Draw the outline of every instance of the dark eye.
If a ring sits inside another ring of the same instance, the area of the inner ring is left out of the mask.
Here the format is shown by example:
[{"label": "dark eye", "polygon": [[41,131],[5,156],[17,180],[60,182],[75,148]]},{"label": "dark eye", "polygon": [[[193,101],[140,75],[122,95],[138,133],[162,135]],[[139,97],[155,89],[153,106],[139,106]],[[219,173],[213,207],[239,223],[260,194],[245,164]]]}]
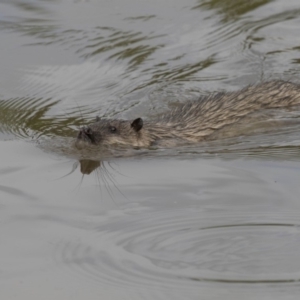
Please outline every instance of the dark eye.
[{"label": "dark eye", "polygon": [[86,129],[85,127],[85,132],[87,135],[91,135],[92,134],[92,130],[88,127]]},{"label": "dark eye", "polygon": [[113,134],[114,133],[117,131],[116,127],[112,126],[111,125],[110,130]]}]

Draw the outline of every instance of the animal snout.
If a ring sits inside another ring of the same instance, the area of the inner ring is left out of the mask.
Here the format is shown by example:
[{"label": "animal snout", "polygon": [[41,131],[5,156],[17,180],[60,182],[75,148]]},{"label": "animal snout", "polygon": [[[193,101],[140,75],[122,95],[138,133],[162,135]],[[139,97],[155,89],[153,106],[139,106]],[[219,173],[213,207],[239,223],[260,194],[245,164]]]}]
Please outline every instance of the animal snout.
[{"label": "animal snout", "polygon": [[80,129],[77,136],[77,139],[86,141],[91,143],[95,143],[95,142],[92,129],[89,127],[84,127]]}]

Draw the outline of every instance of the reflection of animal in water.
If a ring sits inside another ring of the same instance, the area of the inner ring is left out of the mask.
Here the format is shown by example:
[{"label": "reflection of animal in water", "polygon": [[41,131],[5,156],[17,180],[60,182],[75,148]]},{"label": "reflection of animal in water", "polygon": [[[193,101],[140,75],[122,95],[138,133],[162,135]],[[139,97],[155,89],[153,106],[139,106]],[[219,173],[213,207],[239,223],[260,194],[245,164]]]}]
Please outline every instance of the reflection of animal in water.
[{"label": "reflection of animal in water", "polygon": [[86,160],[80,160],[79,162],[80,166],[80,170],[83,175],[88,175],[92,173],[95,170],[101,167],[101,162],[99,161],[97,161],[85,159]]},{"label": "reflection of animal in water", "polygon": [[71,173],[73,173],[79,164],[80,166],[80,172],[84,175],[89,175],[93,173],[93,171],[98,180],[99,186],[100,187],[102,183],[105,188],[105,189],[112,199],[114,199],[114,194],[113,189],[117,190],[120,194],[126,198],[126,197],[118,187],[117,184],[114,174],[115,173],[122,175],[122,174],[115,169],[110,162],[99,161],[97,160],[82,159],[77,162]]},{"label": "reflection of animal in water", "polygon": [[143,121],[140,117],[134,120],[100,119],[79,131],[76,142],[77,148],[82,149],[88,144],[109,146],[118,145],[122,145],[141,148],[146,148],[155,145],[166,147],[187,143],[194,143],[206,140],[211,140],[216,138],[215,133],[222,129],[230,128],[228,126],[236,123],[256,112],[267,109],[282,108],[298,105],[300,104],[300,86],[296,84],[284,81],[273,81],[263,83],[253,86],[249,86],[239,91],[233,92],[213,94],[195,101],[189,101],[178,106],[169,112],[153,120],[147,121]]}]

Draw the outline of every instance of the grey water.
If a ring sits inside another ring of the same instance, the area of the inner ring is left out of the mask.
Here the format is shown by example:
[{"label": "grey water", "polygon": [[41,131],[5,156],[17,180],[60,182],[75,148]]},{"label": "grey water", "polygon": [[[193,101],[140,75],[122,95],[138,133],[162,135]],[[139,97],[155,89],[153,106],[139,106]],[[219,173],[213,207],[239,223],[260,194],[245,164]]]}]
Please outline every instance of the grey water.
[{"label": "grey water", "polygon": [[71,148],[78,128],[99,116],[129,119],[139,117],[150,118],[168,110],[172,105],[217,91],[231,91],[266,80],[281,79],[299,82],[300,66],[300,2],[295,0],[235,0],[140,1],[54,0],[0,0],[0,295],[2,299],[207,299],[300,299],[300,207],[299,192],[300,162],[299,111],[280,112],[273,118],[285,121],[286,125],[264,131],[268,122],[258,123],[254,135],[243,134],[235,137],[194,146],[169,149],[136,150],[127,155],[118,155],[101,160],[87,154],[79,159]]}]

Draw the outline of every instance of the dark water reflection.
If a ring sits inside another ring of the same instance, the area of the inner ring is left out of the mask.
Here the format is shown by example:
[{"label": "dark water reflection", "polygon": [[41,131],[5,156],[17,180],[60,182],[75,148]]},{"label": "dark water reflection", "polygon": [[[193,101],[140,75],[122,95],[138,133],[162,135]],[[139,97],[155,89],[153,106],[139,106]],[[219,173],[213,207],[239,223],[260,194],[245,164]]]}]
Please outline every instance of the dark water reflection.
[{"label": "dark water reflection", "polygon": [[255,134],[248,135],[246,125],[238,137],[172,149],[133,150],[128,152],[116,149],[113,155],[104,155],[97,150],[80,153],[72,146],[79,127],[94,120],[97,115],[118,118],[155,117],[178,103],[217,91],[240,89],[248,84],[278,78],[299,82],[300,43],[298,38],[300,9],[299,1],[268,0],[245,1],[197,0],[179,1],[115,1],[107,2],[92,0],[0,1],[0,181],[0,232],[1,240],[0,259],[0,299],[98,299],[170,299],[298,299],[300,290],[299,223],[300,218],[299,193],[299,111],[282,112],[272,116],[272,121],[283,121],[285,126],[272,127],[267,119],[251,127]]},{"label": "dark water reflection", "polygon": [[230,22],[234,21],[244,15],[251,12],[260,7],[273,1],[271,0],[260,0],[250,1],[236,0],[232,1],[228,0],[223,1],[221,0],[213,0],[209,1],[197,1],[200,3],[192,9],[205,9],[214,10],[225,17],[221,20],[224,22]]}]

